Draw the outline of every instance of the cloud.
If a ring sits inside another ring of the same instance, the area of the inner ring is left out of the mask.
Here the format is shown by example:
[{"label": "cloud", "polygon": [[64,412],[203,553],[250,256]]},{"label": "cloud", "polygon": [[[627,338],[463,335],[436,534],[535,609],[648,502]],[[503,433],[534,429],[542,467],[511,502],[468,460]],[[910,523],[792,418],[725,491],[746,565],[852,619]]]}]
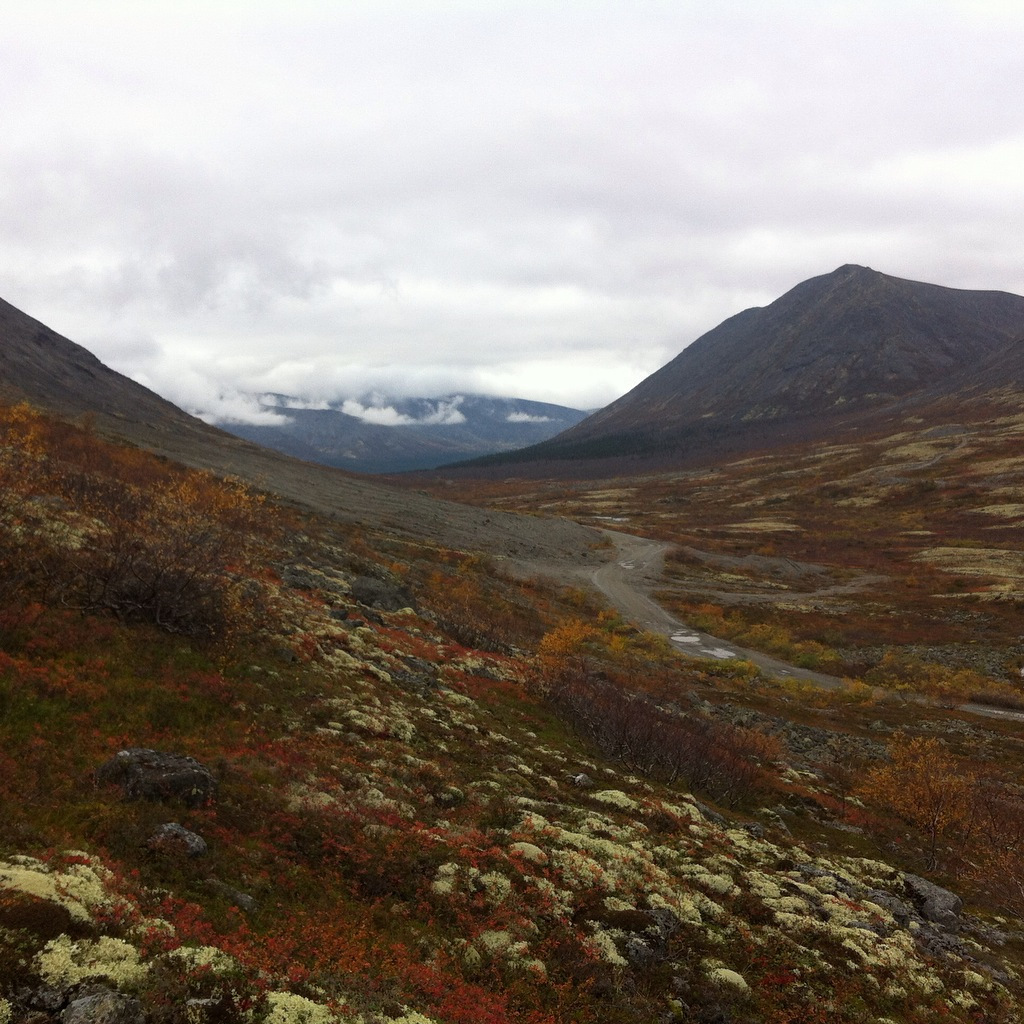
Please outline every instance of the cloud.
[{"label": "cloud", "polygon": [[325,411],[333,407],[330,403],[323,401],[304,400],[290,396],[282,396],[278,394],[261,394],[258,399],[261,405],[281,407],[293,410]]},{"label": "cloud", "polygon": [[11,0],[0,45],[5,140],[0,155],[0,295],[173,400],[238,411],[237,394],[286,393],[309,402],[335,402],[377,391],[396,397],[480,391],[592,408],[620,396],[705,331],[744,307],[765,304],[799,281],[852,261],[915,280],[1024,292],[1024,206],[1017,169],[1024,146],[1024,117],[1005,101],[1006,85],[1024,74],[1024,18],[1009,5],[952,2],[858,3],[697,4],[395,2],[273,5],[94,2],[68,5]]},{"label": "cloud", "polygon": [[510,423],[544,423],[551,422],[551,417],[540,415],[533,415],[523,412],[512,412],[506,417],[506,421]]},{"label": "cloud", "polygon": [[356,400],[345,400],[342,405],[342,412],[368,423],[386,426],[441,425],[456,425],[466,422],[466,416],[457,408],[464,401],[461,395],[447,401],[440,401],[434,404],[431,410],[419,416],[414,416],[400,412],[392,405],[365,405]]},{"label": "cloud", "polygon": [[292,418],[266,408],[256,396],[245,395],[237,392],[218,393],[215,401],[209,403],[211,408],[194,410],[199,416],[208,422],[225,423],[255,424],[273,426],[284,426],[293,422]]}]

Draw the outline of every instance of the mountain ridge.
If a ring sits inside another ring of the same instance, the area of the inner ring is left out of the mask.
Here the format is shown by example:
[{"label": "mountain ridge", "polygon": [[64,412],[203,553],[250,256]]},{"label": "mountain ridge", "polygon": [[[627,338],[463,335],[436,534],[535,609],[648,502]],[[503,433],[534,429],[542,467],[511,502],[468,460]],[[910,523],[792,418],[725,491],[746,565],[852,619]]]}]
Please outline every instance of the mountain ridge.
[{"label": "mountain ridge", "polygon": [[[587,413],[563,406],[522,399],[455,393],[435,398],[396,398],[373,396],[358,400],[331,403],[325,408],[305,408],[296,400],[283,395],[267,396],[261,407],[289,420],[278,424],[218,422],[228,432],[290,455],[357,472],[375,474],[431,469],[445,462],[524,447],[546,439],[582,420]],[[358,413],[346,411],[351,403]]]},{"label": "mountain ridge", "polygon": [[89,351],[0,299],[0,397],[10,402],[24,401],[66,419],[87,418],[97,433],[150,451],[190,467],[248,481],[290,503],[298,504],[336,520],[372,527],[386,526],[397,535],[416,537],[457,548],[467,547],[501,556],[529,552],[556,559],[584,558],[596,540],[593,530],[565,520],[540,521],[442,500],[408,488],[401,489],[342,470],[289,456],[242,439],[190,415],[148,389],[106,366]]},{"label": "mountain ridge", "polygon": [[699,447],[714,451],[749,449],[792,436],[823,436],[865,418],[894,412],[904,400],[945,394],[952,387],[969,390],[976,367],[1014,359],[1013,343],[1024,336],[1024,298],[1007,292],[956,289],[893,277],[849,263],[830,273],[803,281],[766,306],[748,308],[726,319],[625,395],[556,438],[510,456],[491,459],[490,464],[625,457],[686,457]]}]

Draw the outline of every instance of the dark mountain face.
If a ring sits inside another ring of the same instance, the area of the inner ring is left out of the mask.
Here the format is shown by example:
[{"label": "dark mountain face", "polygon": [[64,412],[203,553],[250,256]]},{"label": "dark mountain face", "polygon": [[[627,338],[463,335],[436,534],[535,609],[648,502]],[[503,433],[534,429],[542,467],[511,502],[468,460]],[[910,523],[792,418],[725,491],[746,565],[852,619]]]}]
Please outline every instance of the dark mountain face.
[{"label": "dark mountain face", "polygon": [[151,450],[190,465],[229,474],[242,472],[236,467],[259,464],[263,455],[253,446],[199,420],[143,386],[109,368],[87,350],[0,299],[0,400],[15,402],[23,400],[66,419],[88,416],[99,432]]},{"label": "dark mountain face", "polygon": [[582,420],[586,413],[560,406],[517,399],[472,395],[452,395],[439,399],[388,400],[384,403],[400,422],[396,426],[373,423],[344,412],[341,408],[297,409],[282,396],[265,407],[288,418],[288,422],[277,425],[223,423],[223,428],[241,437],[297,457],[363,473],[392,473],[432,468],[447,462],[526,447],[552,437]]},{"label": "dark mountain face", "polygon": [[184,423],[193,420],[188,415],[147,389],[110,369],[84,348],[64,337],[0,299],[0,395],[9,400],[25,400],[63,415],[72,416],[88,413],[108,417],[133,416]]},{"label": "dark mountain face", "polygon": [[741,312],[710,331],[620,399],[549,442],[517,454],[518,460],[662,456],[703,446],[750,447],[783,435],[823,436],[840,423],[892,408],[905,398],[961,382],[979,366],[998,367],[1012,343],[1024,335],[1024,298],[1004,292],[959,290],[890,277],[863,267],[849,265],[798,285],[770,305]]},{"label": "dark mountain face", "polygon": [[242,479],[286,502],[338,521],[459,550],[487,551],[504,557],[532,549],[539,557],[578,563],[590,552],[598,536],[593,531],[564,519],[544,520],[439,500],[411,488],[396,488],[319,464],[299,460],[249,442],[194,418],[145,388],[104,365],[89,352],[6,303],[0,302],[0,401],[24,401],[68,419],[89,414],[98,433],[123,440],[192,467]]}]

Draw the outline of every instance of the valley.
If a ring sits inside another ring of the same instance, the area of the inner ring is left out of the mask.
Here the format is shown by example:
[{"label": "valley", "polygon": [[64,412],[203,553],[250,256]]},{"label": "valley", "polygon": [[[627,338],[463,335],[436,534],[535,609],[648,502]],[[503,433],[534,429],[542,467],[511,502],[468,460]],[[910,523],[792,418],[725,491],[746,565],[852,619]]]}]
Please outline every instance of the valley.
[{"label": "valley", "polygon": [[[528,511],[552,490],[474,494],[475,508],[339,480],[355,496],[344,516],[275,500],[15,407],[3,419],[4,524],[0,569],[16,584],[0,621],[4,810],[0,833],[0,1007],[12,1022],[40,1021],[98,999],[135,1021],[361,1021],[367,1024],[600,1024],[662,1017],[702,1022],[871,1021],[1014,1020],[1024,959],[1024,866],[1016,854],[1024,813],[1015,779],[1024,762],[1017,723],[968,719],[953,709],[856,685],[832,690],[766,674],[742,659],[683,659],[670,640],[629,623],[607,600],[649,617],[644,588],[689,599],[668,542],[597,530],[607,515],[636,527],[673,481],[633,480],[559,493],[586,525]],[[735,531],[735,490],[751,484],[749,463],[723,470],[701,522],[705,572],[750,573],[750,592],[787,566],[794,580],[844,578],[850,566],[744,550],[764,540]],[[134,759],[176,766],[193,789],[119,772]],[[329,510],[327,479],[317,469],[304,478],[308,494]],[[171,604],[181,567],[197,589]],[[826,585],[825,603],[857,597]],[[138,592],[138,580],[152,580],[153,600]],[[439,544],[439,532],[474,547]]]},{"label": "valley", "polygon": [[563,515],[600,529],[613,517],[615,527],[669,546],[657,597],[680,619],[726,641],[757,648],[808,669],[886,683],[885,655],[929,661],[936,666],[930,685],[944,673],[1014,701],[1020,686],[1019,669],[1024,650],[1020,637],[1021,479],[1024,463],[1019,453],[1024,423],[1007,402],[1004,413],[985,420],[938,423],[914,417],[871,436],[849,435],[838,444],[793,446],[687,471],[574,483],[515,481],[464,483],[464,493],[477,504]]},{"label": "valley", "polygon": [[[1021,741],[1024,580],[1024,401],[1010,373],[997,390],[913,391],[868,417],[829,417],[789,434],[744,427],[742,447],[688,447],[662,465],[621,458],[453,469],[378,482],[269,451],[189,418],[10,307],[0,307],[6,363],[0,421],[0,799],[0,1024],[82,1024],[101,1008],[120,1024],[767,1024],[1011,1024],[1024,1006],[1024,747]],[[823,293],[866,300],[907,285],[841,267]],[[1004,371],[1014,355],[1003,323],[976,341]],[[925,293],[1006,322],[1015,300],[968,299]],[[821,300],[821,282],[796,292]],[[914,336],[943,340],[934,324]]]}]

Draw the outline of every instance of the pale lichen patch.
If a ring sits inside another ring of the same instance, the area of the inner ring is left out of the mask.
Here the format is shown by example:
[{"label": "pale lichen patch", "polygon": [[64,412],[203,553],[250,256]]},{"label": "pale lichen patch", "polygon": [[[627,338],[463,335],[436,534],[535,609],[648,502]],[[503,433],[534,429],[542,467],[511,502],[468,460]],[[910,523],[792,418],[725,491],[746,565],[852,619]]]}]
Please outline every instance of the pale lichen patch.
[{"label": "pale lichen patch", "polygon": [[35,958],[36,967],[41,977],[49,984],[59,988],[67,988],[87,980],[99,978],[108,980],[119,988],[132,988],[144,981],[149,968],[140,961],[138,950],[123,940],[105,936],[95,940],[72,940],[68,935],[61,935],[47,943]]}]

